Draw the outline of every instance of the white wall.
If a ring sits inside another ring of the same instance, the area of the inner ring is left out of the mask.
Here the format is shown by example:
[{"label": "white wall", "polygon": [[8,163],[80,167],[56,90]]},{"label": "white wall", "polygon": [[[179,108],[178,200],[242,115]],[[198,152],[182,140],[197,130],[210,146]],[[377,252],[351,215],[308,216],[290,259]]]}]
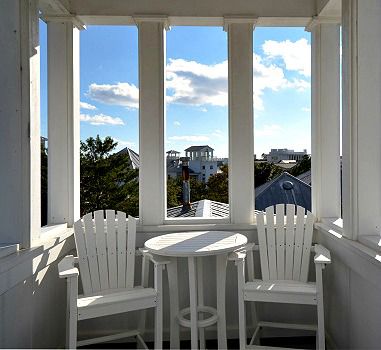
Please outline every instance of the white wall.
[{"label": "white wall", "polygon": [[344,238],[337,238],[325,231],[319,231],[318,240],[331,251],[332,263],[324,272],[324,290],[326,321],[326,330],[336,347],[342,349],[380,349],[381,335],[380,329],[381,321],[381,262],[376,260],[369,250],[361,251],[359,243],[351,242]]},{"label": "white wall", "polygon": [[39,247],[0,259],[0,348],[52,348],[63,347],[65,343],[66,282],[58,278],[57,262],[73,248],[75,244],[72,237],[61,242],[57,239],[47,245]]}]

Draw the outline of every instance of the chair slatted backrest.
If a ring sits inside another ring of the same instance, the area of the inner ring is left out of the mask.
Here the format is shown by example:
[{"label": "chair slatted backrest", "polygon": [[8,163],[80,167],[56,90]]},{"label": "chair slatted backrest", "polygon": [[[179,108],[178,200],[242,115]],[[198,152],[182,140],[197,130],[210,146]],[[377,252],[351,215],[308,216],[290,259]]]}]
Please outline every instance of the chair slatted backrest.
[{"label": "chair slatted backrest", "polygon": [[84,295],[86,295],[105,290],[121,288],[132,289],[134,285],[135,255],[136,225],[136,219],[130,216],[128,218],[128,230],[126,230],[126,213],[118,211],[116,215],[114,210],[106,210],[106,220],[104,217],[104,211],[100,210],[85,215],[74,224],[75,239],[79,261],[80,274],[82,282]]},{"label": "chair slatted backrest", "polygon": [[305,209],[297,205],[295,213],[295,205],[289,204],[278,204],[276,207],[276,213],[274,216],[274,205],[265,209],[265,213],[262,212],[257,214],[257,226],[262,276],[262,280],[295,280],[307,283],[310,260],[310,253],[312,244],[312,240],[314,217],[312,213],[308,211],[305,219]]}]

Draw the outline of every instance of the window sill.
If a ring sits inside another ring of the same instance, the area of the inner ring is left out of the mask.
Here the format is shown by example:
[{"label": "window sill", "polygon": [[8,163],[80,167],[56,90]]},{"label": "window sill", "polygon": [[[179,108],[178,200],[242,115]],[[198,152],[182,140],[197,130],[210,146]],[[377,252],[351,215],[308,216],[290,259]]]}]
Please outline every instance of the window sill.
[{"label": "window sill", "polygon": [[323,235],[336,243],[340,246],[342,246],[348,249],[357,255],[360,256],[373,264],[377,265],[377,267],[381,267],[381,256],[380,249],[371,248],[359,241],[351,240],[343,236],[342,231],[339,227],[334,228],[331,224],[327,224],[322,222],[323,223],[316,223],[314,227],[320,231]]},{"label": "window sill", "polygon": [[0,259],[17,252],[19,249],[19,244],[0,244]]},{"label": "window sill", "polygon": [[73,228],[67,228],[65,223],[64,225],[58,225],[46,226],[41,228],[41,236],[39,240],[34,242],[32,247],[28,249],[24,249],[18,250],[7,256],[0,258],[0,275],[12,269],[17,267],[19,265],[32,260],[39,256],[45,252],[61,244],[67,239],[72,236],[74,232]]},{"label": "window sill", "polygon": [[233,224],[229,223],[224,219],[213,219],[213,221],[197,220],[184,220],[184,219],[177,221],[171,219],[170,222],[165,221],[165,224],[161,225],[146,225],[138,227],[138,232],[148,232],[146,233],[155,232],[163,232],[167,233],[172,232],[195,231],[202,230],[210,230],[233,231],[245,231],[252,230],[256,229],[256,223],[248,224]]}]

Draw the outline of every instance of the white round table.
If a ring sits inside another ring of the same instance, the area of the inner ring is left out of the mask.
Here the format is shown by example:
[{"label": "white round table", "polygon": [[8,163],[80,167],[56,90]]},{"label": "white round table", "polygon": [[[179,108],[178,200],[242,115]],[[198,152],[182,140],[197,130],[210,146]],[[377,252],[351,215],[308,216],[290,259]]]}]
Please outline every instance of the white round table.
[{"label": "white round table", "polygon": [[[227,254],[246,245],[248,240],[244,235],[232,232],[220,231],[192,231],[167,234],[155,237],[145,242],[145,248],[152,253],[171,258],[171,263],[167,266],[170,296],[171,330],[171,349],[180,348],[179,335],[179,324],[191,328],[191,343],[192,349],[198,349],[198,332],[200,336],[200,348],[205,348],[204,328],[217,322],[218,336],[218,349],[227,349],[225,307],[225,294],[226,272]],[[203,288],[203,269],[201,256],[216,256],[216,269],[217,309],[204,305]],[[179,311],[177,272],[177,260],[180,256],[188,259],[189,281],[190,307]],[[197,316],[199,313],[212,315],[207,318]],[[189,313],[190,319],[185,318]]]}]

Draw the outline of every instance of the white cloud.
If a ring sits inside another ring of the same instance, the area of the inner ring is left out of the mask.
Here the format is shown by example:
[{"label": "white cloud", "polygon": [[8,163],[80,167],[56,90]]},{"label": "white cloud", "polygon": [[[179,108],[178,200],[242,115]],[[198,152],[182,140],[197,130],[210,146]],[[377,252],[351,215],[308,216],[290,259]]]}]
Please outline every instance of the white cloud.
[{"label": "white cloud", "polygon": [[[169,59],[166,72],[167,86],[167,102],[200,107],[200,111],[206,111],[206,105],[226,107],[228,103],[228,60],[209,65],[183,59]],[[287,40],[278,42],[271,40],[266,41],[263,46],[264,53],[263,57],[253,53],[254,88],[254,106],[256,110],[263,110],[263,95],[265,90],[277,91],[281,89],[295,89],[299,91],[304,91],[310,87],[310,82],[302,78],[287,79],[283,67],[290,71],[295,71],[305,77],[310,77],[310,46],[305,38],[294,42]],[[103,103],[125,106],[129,108],[139,108],[139,90],[134,84],[120,82],[115,84],[90,84],[87,96],[92,99]],[[278,58],[282,59],[282,65],[279,64]]]},{"label": "white cloud", "polygon": [[270,125],[265,125],[260,128],[254,128],[254,131],[255,137],[272,136],[273,136],[280,133],[281,129],[282,129],[280,125],[276,124],[272,124]]},{"label": "white cloud", "polygon": [[223,136],[224,136],[222,131],[219,129],[214,130],[211,134],[214,137],[219,138],[223,138]]},{"label": "white cloud", "polygon": [[81,109],[90,110],[97,110],[97,107],[88,103],[84,102],[81,101],[80,103],[80,107]]},{"label": "white cloud", "polygon": [[309,107],[303,107],[302,110],[304,112],[311,112],[311,108]]},{"label": "white cloud", "polygon": [[227,92],[227,61],[213,65],[206,65],[193,61],[189,61],[182,59],[170,59],[167,68],[167,87],[171,94],[167,98],[167,102],[199,106],[203,105],[222,106],[226,106],[228,97]]},{"label": "white cloud", "polygon": [[168,137],[168,141],[187,142],[200,142],[209,141],[209,137],[208,136],[200,135],[189,135],[185,136],[174,136]]},{"label": "white cloud", "polygon": [[130,108],[137,109],[139,106],[139,90],[135,85],[127,83],[122,83],[120,82],[116,84],[98,84],[94,83],[90,85],[87,94],[88,97],[94,100],[107,104],[124,106]]},{"label": "white cloud", "polygon": [[302,75],[306,77],[311,77],[311,47],[306,39],[303,38],[294,42],[289,40],[281,41],[281,42],[270,40],[265,41],[262,47],[265,54],[268,58],[281,58],[285,65],[286,69],[292,71],[296,71]]},{"label": "white cloud", "polygon": [[115,150],[115,152],[117,152],[125,148],[126,147],[133,149],[135,152],[136,150],[136,144],[133,142],[127,141],[113,137],[113,139],[116,143],[117,141],[117,146]]},{"label": "white cloud", "polygon": [[84,122],[88,122],[93,125],[124,125],[124,121],[120,118],[118,117],[114,117],[102,114],[92,116],[85,114],[81,114],[80,116],[80,120]]},{"label": "white cloud", "polygon": [[173,125],[179,127],[177,126],[181,126],[181,123],[178,121],[174,121]]}]

